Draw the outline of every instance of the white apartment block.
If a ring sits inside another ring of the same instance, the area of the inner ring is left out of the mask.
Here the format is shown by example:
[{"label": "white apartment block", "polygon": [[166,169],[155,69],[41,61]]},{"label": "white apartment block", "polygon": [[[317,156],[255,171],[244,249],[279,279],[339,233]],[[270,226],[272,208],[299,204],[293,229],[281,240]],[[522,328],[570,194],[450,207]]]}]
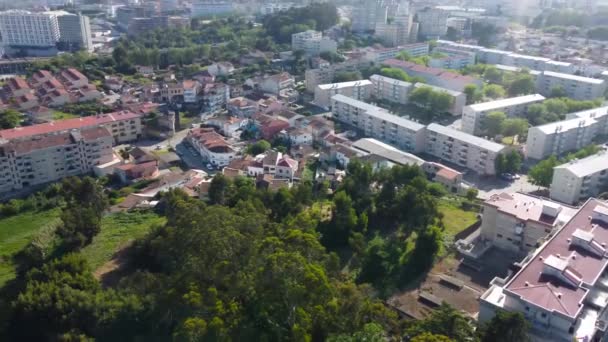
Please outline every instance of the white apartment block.
[{"label": "white apartment block", "polygon": [[528,136],[526,146],[526,156],[531,159],[540,160],[552,155],[558,156],[569,152],[578,150],[586,146],[590,145],[597,136],[608,133],[608,107],[602,107],[569,114],[565,120],[534,127],[531,127],[528,131]]},{"label": "white apartment block", "polygon": [[603,96],[606,89],[606,84],[604,80],[585,77],[562,73],[558,73],[549,71],[543,71],[537,81],[537,88],[538,92],[546,96],[550,95],[554,88],[561,88],[564,90],[568,97],[578,100],[592,100]]},{"label": "white apartment block", "polygon": [[192,2],[191,9],[191,15],[193,18],[200,17],[205,17],[205,18],[217,16],[224,16],[232,14],[235,10],[232,2],[219,0],[196,0]]},{"label": "white apartment block", "polygon": [[313,30],[308,30],[302,32],[291,34],[291,50],[294,51],[301,50],[305,50],[305,45],[306,41],[311,40],[320,40],[322,37],[322,32],[317,31]]},{"label": "white apartment block", "polygon": [[490,242],[497,247],[511,252],[525,254],[537,248],[541,240],[551,233],[559,229],[576,213],[576,209],[552,201],[521,193],[516,192],[493,194],[483,203],[481,231],[481,240]]},{"label": "white apartment block", "polygon": [[485,48],[481,46],[462,44],[444,40],[437,40],[437,47],[444,47],[456,50],[471,52],[475,53],[478,61],[487,64],[500,64],[510,66],[542,71],[548,71],[573,74],[578,71],[576,66],[572,63],[555,61],[548,58],[528,55],[523,55],[508,51]]},{"label": "white apartment block", "polygon": [[414,83],[414,89],[418,88],[425,87],[429,88],[436,92],[440,92],[448,94],[452,99],[452,104],[448,110],[448,114],[449,113],[455,116],[461,116],[463,113],[463,109],[466,103],[466,94],[461,92],[422,83]]},{"label": "white apartment block", "polygon": [[436,58],[432,57],[429,62],[429,66],[436,68],[459,70],[471,65],[475,65],[475,53],[463,51],[460,51],[444,47],[437,47],[432,51],[446,55],[446,57]]},{"label": "white apartment block", "polygon": [[554,341],[559,342],[582,341],[605,341],[608,324],[608,311],[605,299],[608,276],[605,269],[608,264],[605,247],[608,242],[608,207],[606,203],[595,199],[589,199],[555,234],[549,235],[547,240],[536,250],[527,256],[519,263],[520,268],[513,276],[504,279],[495,278],[491,281],[489,289],[481,296],[478,319],[481,324],[489,322],[499,310],[521,313],[530,324],[530,334],[533,341]]},{"label": "white apartment block", "polygon": [[314,93],[317,86],[323,84],[327,84],[332,83],[335,75],[341,72],[353,72],[365,67],[371,66],[371,62],[361,59],[352,59],[342,63],[334,64],[316,69],[309,69],[305,71],[306,90],[310,93]]},{"label": "white apartment block", "polygon": [[391,78],[375,74],[370,77],[373,87],[372,94],[375,99],[384,100],[395,103],[406,104],[409,102],[409,94],[414,84],[411,83]]},{"label": "white apartment block", "polygon": [[478,135],[483,133],[483,121],[487,114],[496,111],[504,112],[509,117],[515,117],[524,115],[529,105],[541,102],[546,98],[539,94],[534,94],[532,95],[527,95],[511,98],[482,103],[474,104],[466,106],[463,111],[462,128],[463,131],[470,134]]},{"label": "white apartment block", "polygon": [[455,129],[433,123],[427,126],[426,139],[426,153],[463,167],[465,167],[481,175],[493,175],[496,173],[495,168],[495,160],[497,155],[505,151],[505,146],[463,132]]},{"label": "white apartment block", "polygon": [[325,108],[329,108],[331,105],[331,98],[335,95],[341,94],[354,99],[362,101],[368,100],[371,96],[372,92],[372,82],[368,80],[360,80],[358,81],[354,81],[319,85],[315,90],[314,103],[319,106]]},{"label": "white apartment block", "polygon": [[449,13],[440,9],[428,7],[416,12],[415,16],[415,20],[419,23],[419,35],[427,39],[437,39],[444,36],[447,32],[447,21]]},{"label": "white apartment block", "polygon": [[236,152],[231,145],[227,143],[223,136],[217,133],[211,128],[199,128],[195,129],[191,129],[188,133],[185,139],[193,146],[203,159],[203,160],[216,166],[226,166],[235,158]]},{"label": "white apartment block", "polygon": [[37,12],[37,13],[19,10],[11,10],[9,11],[0,12],[0,33],[3,45],[22,47],[54,47],[59,39],[59,28],[57,16],[51,13]]},{"label": "white apartment block", "polygon": [[79,130],[57,132],[36,136],[31,136],[21,139],[0,139],[0,167],[3,171],[0,175],[0,192],[12,191],[58,180],[65,177],[85,174],[92,171],[94,166],[106,163],[113,159],[112,145],[113,141],[111,133],[104,127],[90,127]]},{"label": "white apartment block", "polygon": [[405,151],[412,152],[420,152],[424,151],[425,137],[425,126],[392,114],[382,108],[341,95],[336,95],[332,97],[332,111],[334,119],[361,130],[367,137],[371,137],[395,146]]},{"label": "white apartment block", "polygon": [[395,58],[398,54],[404,52],[413,57],[418,57],[425,56],[429,54],[429,44],[425,42],[421,43],[415,43],[385,48],[373,48],[366,51],[365,57],[367,60],[376,64],[379,64],[391,59]]},{"label": "white apartment block", "polygon": [[550,197],[555,200],[570,204],[575,204],[586,201],[588,198],[593,197],[604,191],[608,190],[608,153],[604,152],[599,153],[579,160],[574,160],[554,168],[552,181],[550,189]]}]

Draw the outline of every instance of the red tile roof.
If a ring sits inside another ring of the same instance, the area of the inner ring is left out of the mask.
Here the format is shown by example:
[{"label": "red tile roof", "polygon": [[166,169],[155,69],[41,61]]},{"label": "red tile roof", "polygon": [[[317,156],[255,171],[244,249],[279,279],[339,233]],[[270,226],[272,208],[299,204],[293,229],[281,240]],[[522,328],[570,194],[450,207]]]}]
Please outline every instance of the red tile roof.
[{"label": "red tile roof", "polygon": [[28,84],[23,78],[19,77],[15,77],[8,80],[8,83],[11,88],[11,89],[15,90],[24,89],[28,89],[30,88]]},{"label": "red tile roof", "polygon": [[46,134],[56,132],[77,129],[81,129],[87,127],[92,127],[116,121],[128,120],[140,118],[140,115],[127,111],[123,111],[121,112],[117,112],[93,116],[63,120],[35,125],[22,127],[18,127],[11,129],[0,130],[0,138],[9,139],[7,140]]},{"label": "red tile roof", "polygon": [[592,287],[605,269],[608,263],[608,259],[603,256],[597,256],[572,243],[573,235],[577,230],[592,233],[592,237],[596,244],[603,245],[608,243],[608,224],[597,220],[592,220],[596,208],[607,210],[607,204],[595,199],[590,199],[583,206],[559,232],[538,250],[531,260],[510,280],[505,289],[506,293],[511,293],[522,298],[523,300],[548,310],[557,312],[574,319],[583,307],[583,303],[588,290],[579,285],[573,286],[555,276],[544,273],[545,261],[550,258],[566,265],[562,273],[565,279],[578,283],[578,279]]}]

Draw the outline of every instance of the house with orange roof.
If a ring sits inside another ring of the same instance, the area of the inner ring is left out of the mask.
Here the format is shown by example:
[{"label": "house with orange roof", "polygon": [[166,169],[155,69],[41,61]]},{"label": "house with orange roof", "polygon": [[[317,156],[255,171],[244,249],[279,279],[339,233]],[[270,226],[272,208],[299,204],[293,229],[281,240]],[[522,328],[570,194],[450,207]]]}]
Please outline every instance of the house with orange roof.
[{"label": "house with orange roof", "polygon": [[215,132],[213,128],[198,128],[192,129],[187,133],[186,139],[197,151],[205,161],[217,166],[224,166],[229,164],[232,159],[236,156],[236,152],[229,143],[225,140],[223,136],[216,132]]}]

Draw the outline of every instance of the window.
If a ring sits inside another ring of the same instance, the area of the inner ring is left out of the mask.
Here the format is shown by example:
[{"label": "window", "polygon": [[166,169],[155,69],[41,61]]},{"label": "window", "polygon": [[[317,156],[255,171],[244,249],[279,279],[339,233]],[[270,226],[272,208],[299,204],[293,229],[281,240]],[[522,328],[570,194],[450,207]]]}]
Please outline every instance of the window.
[{"label": "window", "polygon": [[547,316],[547,315],[544,311],[542,314],[541,312],[541,317],[544,318],[548,317]]},{"label": "window", "polygon": [[525,312],[526,310],[528,312],[530,309],[527,305],[525,308]]},{"label": "window", "polygon": [[499,238],[502,238],[504,236],[501,234],[497,234],[498,239]]}]

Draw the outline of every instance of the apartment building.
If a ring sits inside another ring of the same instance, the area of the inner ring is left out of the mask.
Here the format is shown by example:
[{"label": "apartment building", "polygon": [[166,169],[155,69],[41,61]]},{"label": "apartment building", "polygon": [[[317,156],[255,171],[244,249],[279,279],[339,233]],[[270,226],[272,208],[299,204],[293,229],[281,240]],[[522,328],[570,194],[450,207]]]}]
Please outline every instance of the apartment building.
[{"label": "apartment building", "polygon": [[481,46],[462,44],[450,41],[442,40],[437,40],[437,47],[444,47],[456,50],[471,52],[475,53],[477,58],[478,62],[489,64],[500,64],[513,67],[525,68],[535,70],[574,74],[578,69],[574,64],[566,62],[555,61],[551,59],[543,57],[518,54],[513,52],[494,49],[489,49]]},{"label": "apartment building", "polygon": [[357,81],[354,81],[319,85],[315,90],[314,101],[315,104],[321,107],[328,108],[331,106],[331,98],[335,95],[340,94],[358,100],[364,101],[370,99],[372,92],[372,82],[368,80],[361,80]]},{"label": "apartment building", "polygon": [[314,93],[317,86],[321,84],[327,84],[332,83],[334,78],[337,73],[346,72],[353,72],[365,67],[371,66],[372,63],[361,59],[351,59],[342,63],[330,65],[314,69],[309,69],[305,71],[306,90],[310,93]]},{"label": "apartment building", "polygon": [[422,77],[428,84],[462,92],[468,84],[473,84],[481,88],[483,83],[481,80],[470,76],[466,76],[462,75],[442,69],[428,67],[411,62],[408,62],[395,59],[391,59],[382,63],[388,66],[401,69],[413,77]]},{"label": "apartment building", "polygon": [[307,57],[312,57],[317,56],[321,53],[326,52],[337,52],[337,42],[327,37],[323,37],[321,32],[310,30],[292,34],[291,41],[292,47],[292,51],[303,51]]},{"label": "apartment building", "polygon": [[388,15],[388,8],[379,0],[362,0],[353,5],[352,19],[352,23],[351,27],[352,31],[362,33],[374,30],[376,23],[380,22],[383,23],[387,21]]},{"label": "apartment building", "polygon": [[446,35],[447,31],[447,21],[449,13],[438,8],[427,7],[416,12],[415,17],[415,21],[419,23],[419,27],[418,29],[419,35],[427,39],[437,39]]},{"label": "apartment building", "polygon": [[191,17],[195,18],[200,17],[208,18],[218,16],[226,16],[231,14],[235,11],[233,3],[228,1],[216,0],[196,0],[192,2],[191,9]]},{"label": "apartment building", "polygon": [[416,40],[417,37],[412,37],[412,15],[398,15],[393,18],[392,22],[380,22],[376,23],[374,35],[381,40],[384,45],[391,47],[403,45]]},{"label": "apartment building", "polygon": [[422,83],[417,83],[412,87],[415,89],[423,87],[429,88],[436,92],[439,92],[447,94],[452,98],[452,104],[448,110],[448,114],[449,113],[455,116],[461,116],[463,113],[463,109],[466,103],[466,94],[461,92]]},{"label": "apartment building", "polygon": [[495,168],[495,160],[497,155],[505,151],[505,146],[463,132],[449,127],[442,126],[438,124],[432,123],[426,127],[426,153],[463,167],[465,167],[481,175],[493,175],[496,173]]},{"label": "apartment building", "polygon": [[113,159],[112,145],[113,141],[111,133],[104,127],[88,127],[75,131],[62,130],[48,134],[32,135],[17,139],[7,139],[3,137],[0,141],[0,167],[3,171],[0,175],[0,192],[7,192],[21,189],[58,180],[65,177],[85,174],[91,172],[94,166],[106,163]]},{"label": "apartment building", "polygon": [[608,107],[601,107],[574,113],[568,114],[565,120],[534,127],[531,127],[528,131],[528,136],[526,146],[526,154],[528,158],[538,160],[543,159],[551,155],[562,155],[569,152],[578,150],[592,143],[597,136],[607,134],[608,132]]},{"label": "apartment building", "polygon": [[537,81],[537,88],[538,92],[546,96],[551,95],[552,90],[556,88],[560,88],[564,90],[568,97],[578,100],[592,100],[603,96],[606,89],[606,84],[604,80],[562,73],[547,71],[543,71]]},{"label": "apartment building", "polygon": [[372,63],[376,64],[380,64],[390,59],[394,59],[398,54],[402,53],[406,53],[413,57],[418,57],[425,56],[429,54],[429,44],[426,42],[422,42],[420,43],[414,43],[402,45],[394,47],[380,48],[368,48],[364,50],[365,54],[364,59]]},{"label": "apartment building", "polygon": [[0,32],[4,46],[5,45],[16,47],[30,47],[45,48],[54,47],[59,39],[59,27],[56,15],[51,13],[37,12],[32,12],[20,10],[11,10],[0,12]]},{"label": "apartment building", "polygon": [[424,152],[425,126],[420,124],[392,114],[382,108],[341,95],[334,95],[332,98],[332,111],[334,119],[363,131],[365,135],[395,146],[405,151],[412,152]]},{"label": "apartment building", "polygon": [[475,53],[463,51],[452,49],[445,47],[438,47],[433,49],[433,53],[439,53],[445,55],[444,57],[431,57],[429,62],[429,66],[434,68],[449,69],[457,70],[462,69],[468,66],[474,65],[476,60]]},{"label": "apartment building", "polygon": [[407,82],[391,78],[375,74],[370,77],[370,81],[372,82],[372,95],[375,99],[384,100],[395,103],[406,104],[409,102],[409,94],[414,84]]},{"label": "apartment building", "polygon": [[481,238],[486,241],[501,249],[520,254],[525,254],[537,248],[543,238],[559,229],[576,213],[576,209],[559,203],[523,193],[504,193],[494,194],[484,201],[482,211]]},{"label": "apartment building", "polygon": [[236,152],[226,141],[223,136],[217,133],[211,128],[198,128],[189,130],[187,134],[186,139],[197,151],[205,161],[216,166],[225,166],[229,164],[231,160],[235,158]]},{"label": "apartment building", "polygon": [[494,278],[488,290],[481,296],[478,318],[481,324],[489,322],[499,310],[521,313],[530,324],[530,333],[533,340],[562,342],[579,341],[605,341],[608,313],[605,298],[607,294],[606,285],[608,278],[606,271],[607,260],[605,247],[608,242],[608,206],[604,202],[594,199],[590,199],[552,236],[535,251],[527,256],[519,263],[520,269],[510,278]]},{"label": "apartment building", "polygon": [[142,133],[143,127],[141,115],[128,111],[117,112],[57,121],[53,122],[2,130],[0,130],[0,139],[5,139],[11,141],[18,141],[30,139],[32,137],[47,135],[67,131],[77,131],[89,128],[102,127],[107,129],[113,138],[115,144],[117,144],[134,141],[140,138]]},{"label": "apartment building", "polygon": [[600,193],[608,190],[608,154],[604,152],[599,153],[579,160],[574,160],[554,168],[552,181],[550,189],[550,197],[555,200],[570,204],[575,204],[586,201],[588,198],[596,196]]},{"label": "apartment building", "polygon": [[61,45],[60,49],[63,50],[72,51],[85,50],[89,52],[93,52],[92,36],[89,17],[79,14],[75,14],[64,11],[54,11],[57,17],[59,33],[59,44]]},{"label": "apartment building", "polygon": [[545,97],[539,94],[534,94],[532,95],[527,95],[511,98],[469,105],[463,108],[462,129],[463,131],[470,134],[479,135],[483,133],[482,127],[484,118],[491,112],[496,111],[504,112],[509,117],[514,117],[523,116],[526,112],[527,108],[532,104],[541,102],[545,100]]}]

